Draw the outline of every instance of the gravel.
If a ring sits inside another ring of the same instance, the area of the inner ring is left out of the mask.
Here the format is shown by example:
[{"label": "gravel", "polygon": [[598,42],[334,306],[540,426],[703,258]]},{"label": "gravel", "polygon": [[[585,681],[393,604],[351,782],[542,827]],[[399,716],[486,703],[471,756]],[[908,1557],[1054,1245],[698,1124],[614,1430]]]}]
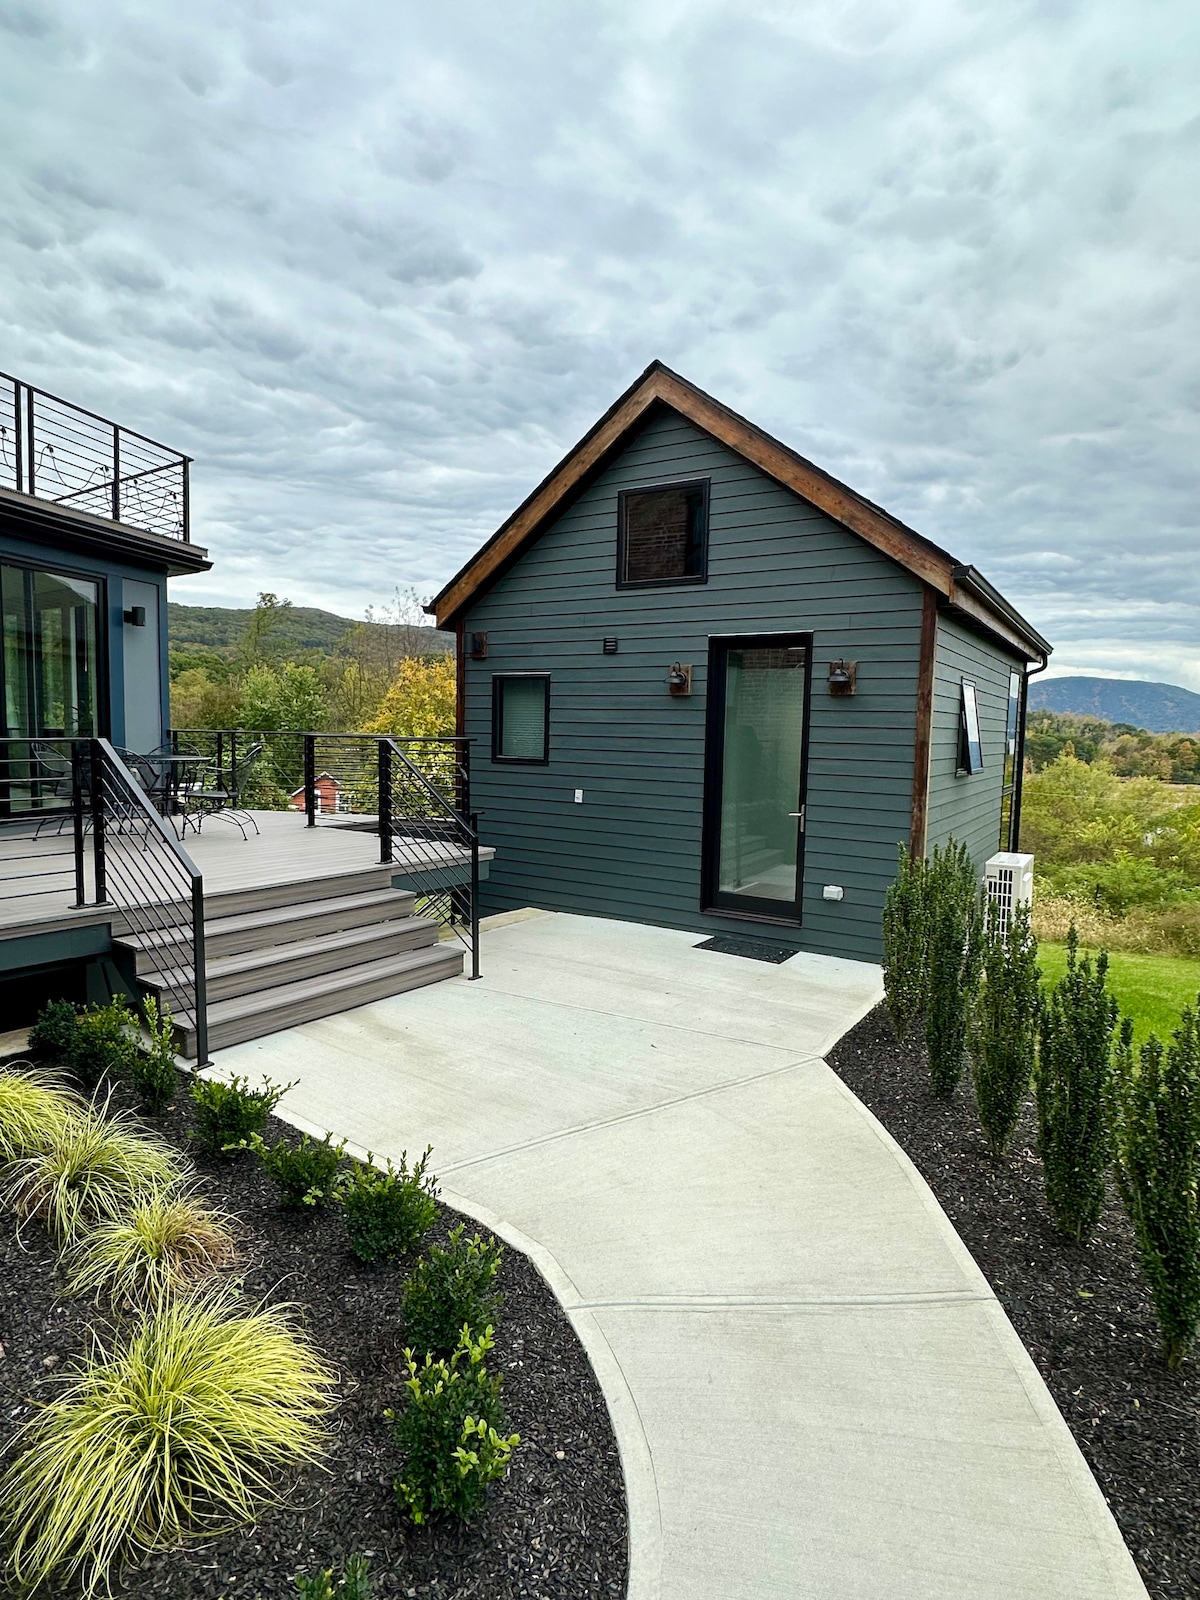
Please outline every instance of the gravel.
[{"label": "gravel", "polygon": [[[392,1486],[400,1464],[383,1411],[405,1403],[401,1288],[417,1257],[365,1267],[350,1255],[339,1218],[330,1210],[285,1213],[259,1163],[248,1155],[219,1164],[192,1150],[215,1203],[237,1214],[245,1227],[245,1291],[252,1300],[292,1301],[314,1341],[339,1373],[336,1431],[325,1468],[299,1471],[285,1486],[285,1501],[255,1524],[188,1548],[152,1557],[124,1575],[118,1592],[135,1600],[265,1600],[296,1595],[295,1575],[342,1564],[355,1551],[370,1556],[374,1596],[448,1600],[568,1600],[625,1595],[627,1563],[626,1509],[618,1452],[604,1400],[583,1348],[553,1295],[527,1258],[508,1247],[496,1282],[505,1300],[488,1366],[504,1371],[508,1427],[522,1436],[507,1478],[492,1488],[486,1508],[466,1526],[440,1519],[416,1529],[397,1505]],[[87,1303],[63,1298],[53,1252],[40,1228],[28,1226],[19,1241],[11,1215],[0,1218],[0,1445],[84,1348],[98,1313]],[[171,1112],[150,1122],[173,1143],[188,1145],[191,1105],[183,1091]],[[442,1240],[461,1218],[443,1207],[425,1245]],[[273,1120],[265,1137],[295,1139],[292,1130]]]},{"label": "gravel", "polygon": [[842,1038],[828,1058],[833,1069],[897,1140],[923,1175],[991,1285],[1029,1351],[1105,1495],[1153,1600],[1194,1600],[1200,1592],[1200,1349],[1177,1375],[1163,1363],[1155,1317],[1127,1218],[1112,1190],[1092,1243],[1082,1249],[1061,1238],[1046,1212],[1033,1106],[1027,1105],[1009,1157],[999,1162],[986,1150],[968,1080],[948,1104],[931,1096],[923,1048],[914,1041],[898,1042],[882,1005]]}]

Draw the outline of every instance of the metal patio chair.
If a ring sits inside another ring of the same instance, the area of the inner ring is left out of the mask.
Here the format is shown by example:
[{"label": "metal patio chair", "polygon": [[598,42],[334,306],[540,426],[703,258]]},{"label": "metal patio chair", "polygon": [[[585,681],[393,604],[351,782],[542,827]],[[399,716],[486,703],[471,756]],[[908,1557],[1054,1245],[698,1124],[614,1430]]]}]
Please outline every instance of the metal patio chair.
[{"label": "metal patio chair", "polygon": [[205,817],[212,816],[228,821],[239,828],[244,840],[250,827],[257,835],[260,831],[251,811],[246,807],[245,800],[255,767],[265,747],[260,741],[239,754],[237,760],[230,763],[227,771],[214,763],[205,768],[199,781],[182,786],[179,790],[183,834],[191,825],[199,834]]}]

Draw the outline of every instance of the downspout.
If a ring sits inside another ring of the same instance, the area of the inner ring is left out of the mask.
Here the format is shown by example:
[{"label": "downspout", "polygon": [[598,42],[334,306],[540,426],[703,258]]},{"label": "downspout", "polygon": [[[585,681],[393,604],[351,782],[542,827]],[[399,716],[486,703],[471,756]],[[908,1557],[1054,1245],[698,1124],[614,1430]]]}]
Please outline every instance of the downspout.
[{"label": "downspout", "polygon": [[1022,674],[1022,681],[1018,736],[1015,760],[1014,781],[1010,828],[1010,842],[1013,849],[1019,849],[1025,751],[1028,682],[1031,677],[1047,670],[1049,658],[1045,656],[1041,660],[1040,665]]}]

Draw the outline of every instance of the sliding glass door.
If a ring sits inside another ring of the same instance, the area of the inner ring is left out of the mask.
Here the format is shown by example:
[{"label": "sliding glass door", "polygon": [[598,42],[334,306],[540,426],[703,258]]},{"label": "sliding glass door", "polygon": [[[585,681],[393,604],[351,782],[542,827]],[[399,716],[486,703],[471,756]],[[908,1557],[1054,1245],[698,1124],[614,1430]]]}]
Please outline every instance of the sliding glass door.
[{"label": "sliding glass door", "polygon": [[99,627],[100,585],[94,580],[28,568],[0,564],[0,620],[3,632],[0,653],[0,734],[7,742],[0,746],[0,816],[17,817],[64,807],[70,796],[70,747],[53,741],[99,733]]},{"label": "sliding glass door", "polygon": [[704,902],[706,909],[727,910],[774,920],[799,921],[802,895],[804,820],[804,773],[811,644],[807,634],[716,639],[710,647],[708,737],[705,809]]}]

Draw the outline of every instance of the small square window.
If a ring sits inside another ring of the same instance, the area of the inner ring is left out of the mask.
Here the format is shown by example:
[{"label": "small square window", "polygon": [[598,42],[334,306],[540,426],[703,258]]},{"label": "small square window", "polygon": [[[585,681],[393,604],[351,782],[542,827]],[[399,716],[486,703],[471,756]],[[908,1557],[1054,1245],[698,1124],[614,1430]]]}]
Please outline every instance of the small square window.
[{"label": "small square window", "polygon": [[540,764],[549,763],[549,699],[550,679],[548,674],[513,674],[493,676],[492,757],[494,761]]},{"label": "small square window", "polygon": [[618,559],[617,583],[620,588],[707,581],[708,489],[707,481],[623,491],[619,498]]},{"label": "small square window", "polygon": [[964,679],[961,685],[958,772],[969,775],[983,770],[983,761],[976,684]]}]

